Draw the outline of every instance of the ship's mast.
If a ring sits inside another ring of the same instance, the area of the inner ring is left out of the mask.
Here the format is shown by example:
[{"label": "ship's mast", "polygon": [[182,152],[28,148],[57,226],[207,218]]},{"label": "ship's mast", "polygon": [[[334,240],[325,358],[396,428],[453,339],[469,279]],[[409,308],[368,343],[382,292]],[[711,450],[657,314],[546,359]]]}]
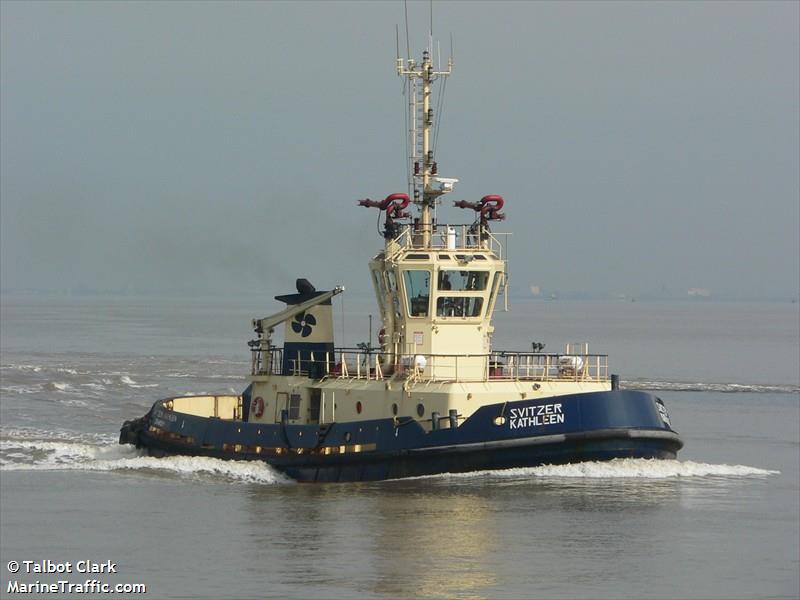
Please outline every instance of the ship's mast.
[{"label": "ship's mast", "polygon": [[413,59],[397,58],[397,75],[407,78],[406,92],[408,96],[410,166],[413,174],[410,183],[413,202],[420,207],[420,216],[418,227],[422,247],[430,246],[432,231],[432,221],[431,210],[434,206],[437,198],[444,193],[451,191],[456,180],[437,177],[437,170],[431,146],[431,134],[433,129],[434,117],[431,101],[432,83],[439,78],[449,76],[452,72],[453,63],[452,56],[448,59],[448,66],[446,71],[438,71],[434,69],[431,56],[432,47],[423,51],[422,62],[418,63]]}]

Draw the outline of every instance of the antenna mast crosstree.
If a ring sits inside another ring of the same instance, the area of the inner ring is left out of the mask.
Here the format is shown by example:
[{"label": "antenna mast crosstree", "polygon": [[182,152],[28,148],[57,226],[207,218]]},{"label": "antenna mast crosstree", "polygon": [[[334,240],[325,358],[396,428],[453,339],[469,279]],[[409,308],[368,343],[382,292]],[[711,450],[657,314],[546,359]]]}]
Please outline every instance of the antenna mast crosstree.
[{"label": "antenna mast crosstree", "polygon": [[417,63],[414,59],[397,57],[397,75],[408,79],[406,91],[408,95],[409,125],[408,132],[410,153],[409,158],[413,175],[410,183],[413,201],[420,207],[420,219],[418,225],[418,230],[422,237],[422,246],[430,245],[432,231],[431,210],[434,206],[437,198],[443,194],[452,191],[457,179],[438,177],[436,164],[431,146],[431,134],[434,122],[434,112],[431,106],[431,97],[432,83],[441,77],[447,77],[452,73],[453,63],[452,54],[448,60],[447,70],[435,70],[432,61],[432,41],[428,49],[424,50],[421,63]]}]

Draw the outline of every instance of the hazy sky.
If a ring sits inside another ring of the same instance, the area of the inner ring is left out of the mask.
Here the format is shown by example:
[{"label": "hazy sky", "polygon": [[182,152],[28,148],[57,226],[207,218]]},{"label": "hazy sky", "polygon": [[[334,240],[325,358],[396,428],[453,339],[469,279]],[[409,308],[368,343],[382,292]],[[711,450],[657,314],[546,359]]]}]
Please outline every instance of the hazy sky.
[{"label": "hazy sky", "polygon": [[[235,290],[273,294],[291,291],[296,276],[308,277],[321,289],[340,282],[356,293],[370,289],[366,263],[380,246],[375,211],[355,207],[355,200],[405,190],[402,82],[394,73],[395,24],[403,24],[403,2],[173,2],[2,2],[0,64],[0,276],[3,289]],[[549,290],[684,295],[690,287],[710,288],[717,296],[797,297],[800,277],[800,51],[798,2],[675,2],[653,3],[435,2],[434,33],[446,48],[453,33],[457,66],[448,84],[437,156],[441,174],[462,179],[446,202],[497,193],[506,197],[508,220],[496,229],[513,231],[510,265],[513,286],[521,292],[533,283]],[[411,44],[417,58],[427,38],[428,2],[410,2]],[[446,207],[439,218],[462,223],[465,213]]]}]

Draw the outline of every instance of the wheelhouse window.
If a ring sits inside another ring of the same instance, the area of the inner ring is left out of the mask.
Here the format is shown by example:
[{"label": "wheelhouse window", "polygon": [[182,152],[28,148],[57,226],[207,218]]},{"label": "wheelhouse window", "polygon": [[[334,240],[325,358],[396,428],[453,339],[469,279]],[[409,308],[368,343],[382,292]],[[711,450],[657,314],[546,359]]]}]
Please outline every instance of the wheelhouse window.
[{"label": "wheelhouse window", "polygon": [[394,271],[390,270],[387,273],[387,278],[389,283],[389,287],[390,291],[395,292],[397,291],[397,284],[395,275]]},{"label": "wheelhouse window", "polygon": [[408,311],[410,317],[427,317],[429,312],[430,288],[430,272],[426,270],[406,270],[404,273],[404,279]]},{"label": "wheelhouse window", "polygon": [[395,316],[399,320],[402,316],[400,306],[400,302],[398,298],[397,280],[394,271],[388,270],[386,273],[393,304]]},{"label": "wheelhouse window", "polygon": [[373,276],[373,280],[380,309],[383,311],[385,307],[385,295],[386,293],[384,285],[382,272],[376,269],[372,271]]},{"label": "wheelhouse window", "polygon": [[504,272],[497,271],[494,276],[489,301],[488,307],[489,311],[493,311]]},{"label": "wheelhouse window", "polygon": [[483,298],[474,296],[468,297],[453,297],[447,296],[437,298],[437,316],[446,318],[449,317],[480,317],[483,305]]},{"label": "wheelhouse window", "polygon": [[489,277],[489,271],[461,270],[439,270],[437,286],[438,290],[464,291],[483,291],[487,288]]}]

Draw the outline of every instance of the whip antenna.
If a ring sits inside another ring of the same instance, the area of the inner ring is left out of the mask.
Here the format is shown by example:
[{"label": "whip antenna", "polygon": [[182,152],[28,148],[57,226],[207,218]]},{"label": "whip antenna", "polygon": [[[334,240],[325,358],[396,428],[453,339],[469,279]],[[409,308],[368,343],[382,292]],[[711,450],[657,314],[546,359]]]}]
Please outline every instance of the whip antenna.
[{"label": "whip antenna", "polygon": [[408,14],[408,7],[407,0],[404,0],[405,22],[405,28],[407,48],[406,54],[407,58],[411,56],[410,49],[409,35]]}]

